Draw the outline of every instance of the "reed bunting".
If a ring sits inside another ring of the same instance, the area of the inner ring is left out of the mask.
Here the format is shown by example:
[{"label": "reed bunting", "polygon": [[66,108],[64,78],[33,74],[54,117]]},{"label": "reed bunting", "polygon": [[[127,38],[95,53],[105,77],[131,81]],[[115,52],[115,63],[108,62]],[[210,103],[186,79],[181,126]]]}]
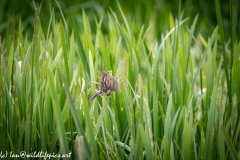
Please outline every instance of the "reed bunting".
[{"label": "reed bunting", "polygon": [[116,92],[119,91],[119,86],[117,80],[113,77],[109,75],[109,73],[102,71],[100,75],[99,89],[101,89],[94,94],[87,99],[91,101],[93,100],[99,95],[103,95],[110,96],[112,92]]}]

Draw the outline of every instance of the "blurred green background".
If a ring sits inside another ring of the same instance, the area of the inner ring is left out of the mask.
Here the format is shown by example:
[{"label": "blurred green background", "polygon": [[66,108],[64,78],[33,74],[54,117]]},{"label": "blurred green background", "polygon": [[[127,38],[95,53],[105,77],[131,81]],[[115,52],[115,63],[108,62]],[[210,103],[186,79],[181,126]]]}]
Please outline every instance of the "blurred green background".
[{"label": "blurred green background", "polygon": [[[86,154],[94,156],[100,155],[102,159],[112,156],[121,159],[141,159],[154,159],[153,156],[163,159],[209,159],[227,159],[236,157],[240,155],[239,148],[239,100],[240,94],[239,37],[240,29],[239,20],[231,26],[237,26],[237,35],[235,40],[235,30],[230,30],[230,1],[220,1],[222,15],[216,13],[224,23],[217,22],[220,26],[218,31],[215,6],[219,1],[215,1],[165,0],[136,0],[128,2],[119,0],[120,8],[116,0],[90,1],[58,1],[52,0],[32,1],[28,0],[16,1],[0,0],[0,7],[0,64],[0,106],[0,140],[4,145],[0,146],[0,151],[9,150],[18,152],[22,150],[27,152],[34,151],[60,152],[64,153],[70,150],[74,152],[76,142],[73,138],[77,135],[83,135],[92,148],[86,147]],[[116,71],[113,75],[120,73],[125,77],[121,85],[122,91],[115,94],[114,100],[98,98],[100,103],[87,102],[87,96],[94,91],[95,87],[91,83],[97,80],[98,71],[103,69]],[[177,25],[176,20],[183,21],[188,18],[187,22],[170,35],[170,30]],[[117,65],[122,57],[126,57],[126,65],[122,64],[122,72],[118,72]],[[41,3],[40,15],[35,9]],[[219,41],[224,36],[226,43]],[[166,39],[162,40],[162,35],[168,35]],[[61,76],[66,77],[67,83]],[[198,37],[201,41],[198,45]],[[69,81],[70,87],[66,85]]]},{"label": "blurred green background", "polygon": [[[166,33],[166,29],[169,28],[169,14],[172,14],[175,19],[179,18],[179,0],[134,0],[130,1],[118,0],[124,12],[128,19],[136,24],[140,28],[142,25],[154,27],[154,38],[160,39],[162,33]],[[10,33],[12,17],[14,17],[15,22],[17,25],[20,17],[23,23],[24,33],[27,33],[27,36],[31,36],[33,31],[34,16],[36,4],[42,4],[40,16],[40,21],[42,25],[43,32],[46,34],[52,8],[54,8],[57,20],[61,18],[61,14],[57,6],[57,3],[53,0],[37,0],[33,1],[27,0],[0,0],[0,33],[3,38]],[[111,9],[118,14],[119,10],[116,1],[112,0],[99,0],[101,1],[93,0],[89,1],[83,0],[74,0],[70,1],[58,1],[63,11],[64,16],[67,19],[74,15],[79,23],[81,23],[81,17],[82,9],[84,9],[91,23],[94,23],[94,17],[108,17],[106,15]],[[199,13],[199,19],[197,29],[197,34],[199,31],[203,37],[208,36],[212,33],[213,29],[217,24],[214,3],[213,1],[205,0],[196,1],[188,0],[182,0],[180,13],[184,13],[183,18],[190,17],[187,23],[191,24],[195,16]],[[224,0],[220,0],[223,20],[224,30],[229,31],[230,23],[230,1]],[[237,33],[240,34],[240,25],[237,25]],[[230,35],[226,32],[225,39],[228,40]],[[95,28],[95,24],[90,26]],[[104,22],[102,28],[104,31]],[[238,9],[238,14],[240,10]]]}]

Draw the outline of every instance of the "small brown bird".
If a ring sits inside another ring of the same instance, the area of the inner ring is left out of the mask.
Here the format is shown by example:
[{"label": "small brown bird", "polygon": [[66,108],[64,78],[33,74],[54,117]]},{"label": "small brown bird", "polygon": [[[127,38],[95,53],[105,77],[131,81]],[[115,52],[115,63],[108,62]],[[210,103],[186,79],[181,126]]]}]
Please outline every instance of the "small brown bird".
[{"label": "small brown bird", "polygon": [[110,96],[112,91],[116,92],[119,91],[119,86],[117,81],[114,77],[110,76],[107,72],[102,71],[100,77],[99,88],[100,90],[88,98],[88,100],[92,101],[93,100],[99,95],[105,95]]}]

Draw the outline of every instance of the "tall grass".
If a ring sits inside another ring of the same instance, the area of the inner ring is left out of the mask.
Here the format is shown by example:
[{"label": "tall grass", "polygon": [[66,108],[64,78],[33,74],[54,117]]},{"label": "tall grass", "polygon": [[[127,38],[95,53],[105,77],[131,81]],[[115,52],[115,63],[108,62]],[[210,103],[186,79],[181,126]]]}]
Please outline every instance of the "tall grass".
[{"label": "tall grass", "polygon": [[[33,39],[29,41],[22,33],[22,24],[20,19],[18,25],[18,36],[13,32],[11,41],[4,41],[0,43],[0,83],[1,104],[0,113],[0,139],[4,145],[0,145],[0,151],[10,151],[15,154],[25,151],[30,153],[43,151],[49,153],[70,154],[72,159],[239,159],[239,150],[240,126],[239,122],[240,76],[240,67],[239,62],[240,44],[235,36],[232,39],[231,48],[223,42],[221,50],[219,46],[218,33],[223,34],[221,24],[206,39],[194,32],[198,24],[198,16],[196,16],[191,26],[185,26],[186,19],[181,15],[177,21],[171,16],[169,17],[170,25],[169,31],[162,35],[161,40],[152,42],[147,40],[150,33],[148,27],[137,28],[134,24],[127,19],[119,5],[120,16],[110,9],[107,18],[108,33],[101,30],[102,19],[95,19],[95,30],[91,29],[88,17],[83,10],[82,15],[82,24],[77,23],[74,17],[67,22],[62,12],[62,20],[55,20],[54,10],[51,14],[47,34],[43,33],[39,17],[43,13],[37,8],[35,18]],[[120,91],[115,93],[110,97],[99,97],[92,102],[88,101],[87,97],[99,88],[95,82],[99,80],[99,75],[101,70],[111,71],[118,81],[120,86]],[[231,63],[226,60],[226,50],[231,50]],[[233,12],[233,28],[236,27],[236,12]],[[231,68],[225,69],[229,63]],[[232,30],[234,36],[235,29]]]}]

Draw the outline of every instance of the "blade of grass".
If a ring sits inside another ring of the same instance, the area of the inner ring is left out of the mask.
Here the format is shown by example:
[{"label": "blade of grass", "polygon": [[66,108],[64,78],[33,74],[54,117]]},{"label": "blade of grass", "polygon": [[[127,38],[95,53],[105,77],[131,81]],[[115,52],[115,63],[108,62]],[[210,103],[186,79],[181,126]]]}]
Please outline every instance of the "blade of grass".
[{"label": "blade of grass", "polygon": [[166,134],[163,138],[164,148],[163,158],[164,157],[163,159],[168,159],[169,160],[170,158],[170,154],[169,147],[170,149],[168,139],[166,136]]},{"label": "blade of grass", "polygon": [[[76,109],[75,109],[73,100],[71,96],[67,82],[63,76],[62,75],[62,79],[64,83],[65,92],[67,96],[68,101],[70,106],[70,109],[73,119],[78,131],[78,134],[83,136],[85,148],[87,153],[88,158],[90,159],[91,157],[91,152],[87,142],[85,134],[82,126],[81,125],[77,115]],[[94,144],[96,143],[94,143],[92,144],[93,149],[93,154],[96,154],[97,152],[97,150],[96,145],[93,145]],[[92,140],[95,140],[94,135],[91,136]],[[93,132],[92,130],[91,134]],[[89,128],[91,128],[90,126]]]},{"label": "blade of grass", "polygon": [[[228,64],[226,52],[226,47],[225,49],[226,45],[225,44],[224,33],[222,19],[220,5],[219,0],[215,0],[215,4],[217,20],[220,34],[220,40],[222,47],[222,51],[224,62],[225,66],[224,64],[224,69],[226,77],[228,92],[229,103],[230,107],[229,105],[229,110],[227,112],[228,116],[231,113],[232,109],[232,99],[231,84],[230,77],[229,77]],[[234,43],[233,41],[232,43]]]},{"label": "blade of grass", "polygon": [[188,114],[188,111],[185,107],[184,112],[185,110],[184,114],[184,118],[183,116],[184,120],[183,135],[182,149],[183,155],[185,159],[191,159],[191,141],[190,143],[191,139],[191,126],[189,125],[190,123],[189,124],[190,119],[189,121],[190,118]]},{"label": "blade of grass", "polygon": [[202,68],[202,66],[206,58],[209,53],[210,48],[212,45],[217,35],[218,31],[218,27],[216,27],[212,35],[208,41],[208,45],[203,54],[201,61],[200,61],[198,66],[197,71],[195,74],[194,78],[192,82],[192,91],[193,91],[195,83],[196,83],[196,80],[201,68]]},{"label": "blade of grass", "polygon": [[67,49],[66,38],[68,41],[68,37],[66,37],[63,27],[62,23],[61,22],[60,20],[60,31],[61,45],[63,50],[62,52],[63,54],[64,64],[67,80],[67,82],[70,82],[70,78],[69,67],[69,63],[68,59],[69,61],[69,56],[68,56],[69,54]]},{"label": "blade of grass", "polygon": [[[192,24],[189,36],[187,49],[186,50],[186,56],[184,61],[185,63],[183,64],[185,64],[184,68],[185,74],[183,75],[187,76],[188,67],[189,63],[190,49],[190,48],[192,45],[193,34],[195,30],[196,24],[198,19],[198,15],[197,15],[194,20],[193,24]],[[183,92],[183,103],[186,104],[184,103],[185,99],[185,94],[187,97],[186,90],[186,85],[187,81],[186,83],[187,79],[185,78],[184,77],[184,82],[183,87],[184,91]]]},{"label": "blade of grass", "polygon": [[89,69],[90,71],[89,67],[88,60],[86,56],[86,52],[84,51],[82,42],[78,33],[79,33],[79,28],[78,30],[76,22],[73,18],[72,16],[71,19],[72,21],[73,25],[72,23],[73,29],[73,33],[76,35],[74,36],[76,39],[77,51],[79,52],[77,52],[80,56],[80,58],[83,64],[83,68],[86,73],[89,73]]},{"label": "blade of grass", "polygon": [[234,147],[234,146],[225,128],[223,127],[225,126],[221,126],[221,130],[225,141],[228,147],[228,151],[229,150],[231,154],[230,154],[232,158],[232,159],[239,160],[240,159],[235,148]]},{"label": "blade of grass", "polygon": [[49,68],[48,71],[48,84],[50,93],[52,100],[54,115],[55,120],[56,122],[57,132],[60,144],[61,152],[66,154],[69,153],[69,150],[66,137],[65,132],[63,121],[61,118],[61,114],[59,101],[58,98],[57,93],[53,79],[53,74],[51,70]]},{"label": "blade of grass", "polygon": [[146,155],[147,159],[151,160],[155,159],[154,158],[152,150],[151,145],[149,142],[150,142],[147,137],[149,137],[149,135],[145,135],[148,133],[145,133],[143,128],[141,125],[140,130],[140,131],[142,139],[146,153]]},{"label": "blade of grass", "polygon": [[211,102],[209,108],[210,106],[208,113],[208,118],[206,131],[205,146],[204,159],[211,159],[213,155],[212,156],[211,150],[214,150],[213,145],[213,141],[214,129],[214,121],[216,114],[215,116],[216,110],[216,105],[217,93],[218,79],[217,79],[215,84],[214,85],[211,97]]},{"label": "blade of grass", "polygon": [[30,148],[31,138],[29,138],[31,133],[31,129],[30,126],[31,128],[30,124],[31,126],[30,119],[30,112],[28,111],[26,115],[26,123],[25,130],[24,145],[24,150],[26,153],[30,153]]}]

